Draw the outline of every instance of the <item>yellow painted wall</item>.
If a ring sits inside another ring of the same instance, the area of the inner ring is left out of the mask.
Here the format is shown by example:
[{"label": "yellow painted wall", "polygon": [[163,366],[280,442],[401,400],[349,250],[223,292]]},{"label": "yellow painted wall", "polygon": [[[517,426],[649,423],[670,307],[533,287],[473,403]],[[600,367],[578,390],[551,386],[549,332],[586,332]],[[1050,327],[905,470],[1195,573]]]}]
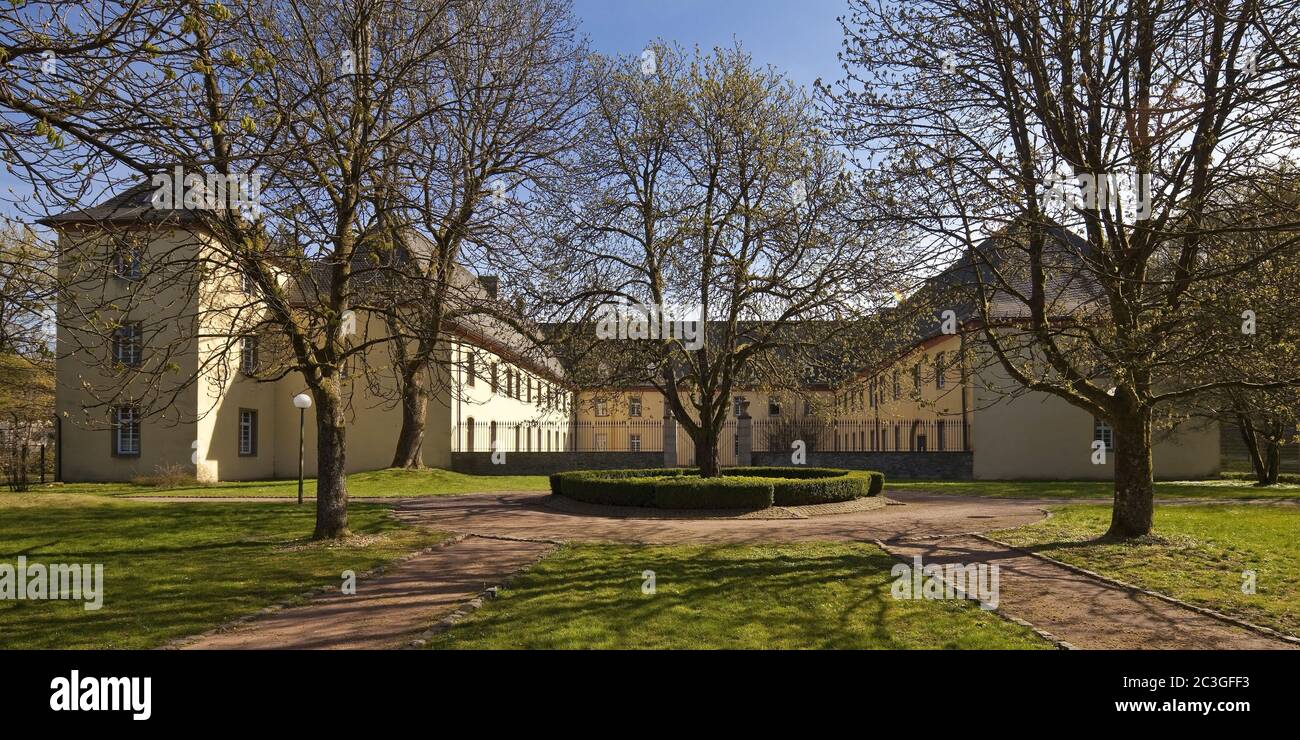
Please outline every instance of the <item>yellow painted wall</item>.
[{"label": "yellow painted wall", "polygon": [[[989,365],[979,371],[975,389],[977,406],[975,439],[974,474],[977,479],[1042,479],[1113,480],[1113,455],[1107,454],[1105,464],[1092,464],[1092,444],[1094,437],[1094,418],[1090,413],[1056,396],[1039,392],[1010,394],[1016,387],[1000,365]],[[1170,433],[1154,433],[1153,465],[1155,477],[1163,479],[1200,479],[1217,475],[1220,468],[1219,431],[1215,423],[1188,423]]]}]

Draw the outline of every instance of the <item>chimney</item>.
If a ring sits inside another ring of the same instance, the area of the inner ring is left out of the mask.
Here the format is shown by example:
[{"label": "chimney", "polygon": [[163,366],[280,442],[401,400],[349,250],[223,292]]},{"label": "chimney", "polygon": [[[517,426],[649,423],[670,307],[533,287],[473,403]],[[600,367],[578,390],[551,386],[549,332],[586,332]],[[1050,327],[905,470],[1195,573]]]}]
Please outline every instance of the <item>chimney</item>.
[{"label": "chimney", "polygon": [[495,299],[498,295],[498,286],[499,280],[497,276],[493,275],[480,275],[477,278],[490,297]]}]

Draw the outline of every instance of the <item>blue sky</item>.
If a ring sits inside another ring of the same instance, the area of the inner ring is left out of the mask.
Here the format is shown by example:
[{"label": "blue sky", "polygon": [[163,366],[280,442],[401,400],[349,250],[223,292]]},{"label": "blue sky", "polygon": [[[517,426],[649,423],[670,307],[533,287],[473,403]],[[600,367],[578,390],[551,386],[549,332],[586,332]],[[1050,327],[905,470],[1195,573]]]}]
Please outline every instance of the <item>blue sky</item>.
[{"label": "blue sky", "polygon": [[658,38],[676,42],[688,49],[697,44],[704,50],[717,46],[729,46],[738,39],[759,65],[773,65],[798,83],[809,87],[818,76],[827,81],[838,79],[840,72],[836,58],[843,32],[835,17],[848,12],[845,0],[574,0],[574,10],[595,50],[603,53],[639,55],[650,40]]},{"label": "blue sky", "polygon": [[[729,46],[738,39],[759,65],[772,65],[796,82],[809,88],[818,77],[831,82],[841,75],[836,59],[843,34],[836,17],[847,12],[846,0],[574,0],[574,12],[581,20],[581,31],[587,35],[595,51],[611,54],[639,55],[651,40],[659,38],[678,43],[688,50],[698,44],[704,51],[716,46]],[[0,189],[12,186],[25,193],[28,189],[0,170]],[[0,207],[0,213],[14,213],[7,203]]]}]

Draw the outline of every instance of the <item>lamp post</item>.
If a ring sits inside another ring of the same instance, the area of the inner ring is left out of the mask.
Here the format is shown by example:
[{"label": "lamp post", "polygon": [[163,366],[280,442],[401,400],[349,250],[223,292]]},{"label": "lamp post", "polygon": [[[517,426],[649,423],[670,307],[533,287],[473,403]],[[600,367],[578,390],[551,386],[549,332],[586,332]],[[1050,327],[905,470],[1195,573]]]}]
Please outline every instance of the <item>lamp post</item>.
[{"label": "lamp post", "polygon": [[313,405],[311,396],[306,393],[300,393],[293,398],[293,405],[300,410],[300,437],[298,467],[298,505],[303,504],[304,484],[304,441],[305,419],[305,410]]}]

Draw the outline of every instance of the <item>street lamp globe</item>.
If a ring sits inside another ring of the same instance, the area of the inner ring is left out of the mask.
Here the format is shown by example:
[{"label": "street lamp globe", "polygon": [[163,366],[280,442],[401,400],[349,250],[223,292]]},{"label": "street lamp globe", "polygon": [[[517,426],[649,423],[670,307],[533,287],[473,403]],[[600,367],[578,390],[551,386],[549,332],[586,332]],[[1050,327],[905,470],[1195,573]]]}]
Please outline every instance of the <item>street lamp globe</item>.
[{"label": "street lamp globe", "polygon": [[311,396],[305,393],[300,393],[293,398],[293,405],[300,409],[306,409],[312,407],[312,400]]}]

